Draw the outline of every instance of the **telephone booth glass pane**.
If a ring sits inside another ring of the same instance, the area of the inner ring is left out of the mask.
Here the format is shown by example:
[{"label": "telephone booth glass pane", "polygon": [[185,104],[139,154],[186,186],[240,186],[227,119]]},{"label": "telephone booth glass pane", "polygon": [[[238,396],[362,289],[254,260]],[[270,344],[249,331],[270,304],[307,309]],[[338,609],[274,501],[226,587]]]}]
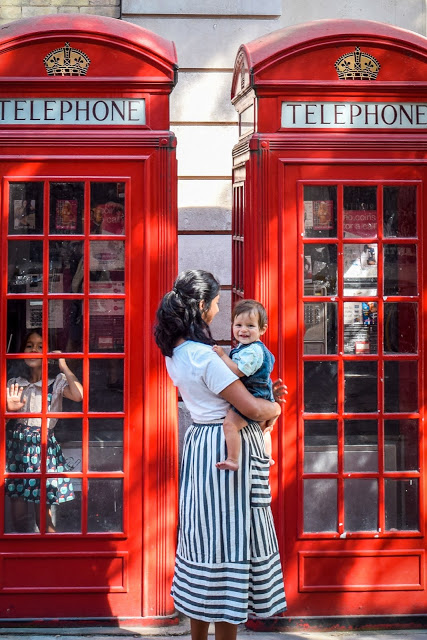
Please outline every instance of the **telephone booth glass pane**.
[{"label": "telephone booth glass pane", "polygon": [[[419,304],[417,217],[417,187],[413,185],[378,185],[338,184],[332,210],[343,217],[336,222],[336,239],[320,244],[314,240],[320,233],[314,233],[311,212],[316,209],[308,201],[327,199],[318,184],[316,198],[311,184],[302,187],[300,205],[301,245],[299,273],[302,296],[300,350],[303,362],[301,381],[304,395],[303,506],[303,534],[325,533],[342,536],[347,531],[354,535],[383,535],[384,531],[416,531],[419,527],[419,417],[420,405],[418,393],[420,372],[419,354],[420,318]],[[344,474],[358,474],[349,478]]]},{"label": "telephone booth glass pane", "polygon": [[304,186],[304,235],[308,238],[336,237],[337,233],[337,216],[336,212],[337,190],[336,186],[313,186]]},{"label": "telephone booth glass pane", "polygon": [[43,182],[20,182],[18,183],[11,183],[9,187],[9,219],[8,230],[9,234],[39,234],[43,233]]},{"label": "telephone booth glass pane", "polygon": [[[5,491],[4,514],[4,532],[10,534],[32,533],[40,535],[123,532],[124,422],[125,284],[124,238],[119,241],[105,236],[125,236],[125,182],[104,182],[44,180],[39,182],[9,184],[7,275],[6,372],[7,388],[6,395],[7,417],[4,449]],[[32,210],[26,228],[22,217],[16,222],[24,200],[29,201]],[[97,207],[96,220],[103,220],[99,228],[94,227],[94,211]],[[90,234],[103,235],[104,239],[89,240]],[[30,239],[28,235],[37,233],[39,237]],[[88,417],[88,410],[98,415]]]}]

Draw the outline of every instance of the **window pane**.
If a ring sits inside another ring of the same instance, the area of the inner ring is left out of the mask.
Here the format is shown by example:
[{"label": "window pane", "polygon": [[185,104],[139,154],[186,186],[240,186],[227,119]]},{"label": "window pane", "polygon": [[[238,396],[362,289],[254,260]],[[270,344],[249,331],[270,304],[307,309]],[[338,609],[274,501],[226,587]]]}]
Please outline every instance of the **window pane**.
[{"label": "window pane", "polygon": [[92,182],[90,188],[91,211],[90,234],[103,234],[120,235],[124,234],[125,226],[125,182]]},{"label": "window pane", "polygon": [[399,245],[392,244],[388,245],[384,245],[384,295],[417,295],[418,291],[417,280],[417,254],[415,245]]},{"label": "window pane", "polygon": [[337,481],[333,479],[306,479],[304,482],[304,532],[333,532],[337,531]]},{"label": "window pane", "polygon": [[20,183],[10,183],[9,190],[9,234],[41,234],[43,231],[43,182],[22,182]]},{"label": "window pane", "polygon": [[17,240],[8,242],[8,293],[21,293],[25,294],[42,293],[43,261],[43,246],[41,241],[37,240],[30,241],[24,240],[21,241]]},{"label": "window pane", "polygon": [[103,293],[107,294],[124,293],[124,242],[118,241],[101,240],[90,242],[90,293]]},{"label": "window pane", "polygon": [[89,411],[111,412],[123,411],[123,359],[90,359],[89,388]]},{"label": "window pane", "polygon": [[337,420],[327,420],[323,421],[317,420],[306,420],[304,423],[304,473],[336,473],[338,469]]},{"label": "window pane", "polygon": [[416,186],[385,187],[383,192],[384,224],[384,237],[416,237],[417,233]]},{"label": "window pane", "polygon": [[344,296],[377,296],[377,244],[346,244],[344,247]]},{"label": "window pane", "polygon": [[397,303],[384,303],[384,353],[417,353],[418,344],[417,337],[417,315],[418,307],[417,303],[401,302]]},{"label": "window pane", "polygon": [[92,478],[88,480],[88,532],[114,532],[123,530],[122,514],[123,502],[123,481],[119,478]]},{"label": "window pane", "polygon": [[377,412],[377,362],[367,362],[357,361],[355,362],[344,362],[344,369],[345,380],[344,407],[345,412],[354,413]]},{"label": "window pane", "polygon": [[120,352],[124,350],[124,299],[104,299],[98,298],[90,300],[90,351],[95,352]]},{"label": "window pane", "polygon": [[24,340],[29,331],[33,329],[40,329],[42,326],[42,319],[43,304],[41,300],[28,300],[12,299],[7,301],[7,324],[6,351],[9,353],[21,353],[24,348]]},{"label": "window pane", "polygon": [[386,471],[416,471],[419,469],[418,442],[418,420],[385,420],[384,425],[384,438],[385,444],[384,463]]},{"label": "window pane", "polygon": [[412,479],[398,480],[392,479],[385,479],[385,528],[389,531],[394,530],[398,531],[419,530],[418,501],[418,479]]},{"label": "window pane", "polygon": [[123,471],[123,420],[119,419],[110,419],[90,419],[89,424],[89,471]]},{"label": "window pane", "polygon": [[[27,479],[20,477],[10,477],[5,479],[5,526],[5,533],[39,533],[38,523],[40,522],[40,506],[39,502],[35,501],[40,491],[40,480],[35,478]],[[20,498],[24,494],[28,494],[28,500]]]},{"label": "window pane", "polygon": [[410,412],[419,410],[418,401],[418,363],[415,361],[386,361],[384,364],[384,403],[386,412]]},{"label": "window pane", "polygon": [[320,303],[304,303],[304,320],[305,324],[304,345],[304,353],[309,354],[337,353],[337,303]]},{"label": "window pane", "polygon": [[69,352],[79,352],[83,351],[83,300],[54,299],[49,301],[49,350],[53,351],[57,350]]},{"label": "window pane", "polygon": [[51,241],[49,244],[49,293],[81,293],[83,290],[84,265],[83,260],[83,242],[77,241]]},{"label": "window pane", "polygon": [[304,295],[335,295],[337,292],[337,245],[320,245],[316,244],[308,245],[304,245]]},{"label": "window pane", "polygon": [[50,183],[50,228],[49,230],[51,234],[79,234],[83,233],[84,210],[84,183],[76,182],[60,183]]},{"label": "window pane", "polygon": [[377,230],[377,187],[355,186],[344,186],[344,237],[359,237],[364,238],[376,236]]},{"label": "window pane", "polygon": [[345,472],[374,472],[378,471],[378,426],[376,420],[346,420],[344,424],[344,468]]},{"label": "window pane", "polygon": [[305,411],[310,413],[332,413],[337,411],[337,362],[321,362],[313,361],[304,363],[304,399]]},{"label": "window pane", "polygon": [[378,483],[376,479],[370,478],[346,479],[344,482],[344,506],[345,516],[344,526],[346,531],[374,531],[378,530]]},{"label": "window pane", "polygon": [[377,302],[361,302],[344,302],[344,353],[359,354],[377,354]]},{"label": "window pane", "polygon": [[312,186],[306,185],[304,188],[304,227],[305,231],[304,235],[311,238],[316,237],[336,237],[337,233],[336,226],[336,186]]}]

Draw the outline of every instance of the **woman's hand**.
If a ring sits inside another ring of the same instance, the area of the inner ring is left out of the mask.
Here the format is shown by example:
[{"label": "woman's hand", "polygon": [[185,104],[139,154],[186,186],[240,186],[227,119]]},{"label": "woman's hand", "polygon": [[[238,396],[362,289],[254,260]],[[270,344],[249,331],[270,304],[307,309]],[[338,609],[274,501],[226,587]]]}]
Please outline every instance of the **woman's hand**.
[{"label": "woman's hand", "polygon": [[273,390],[274,400],[280,404],[282,404],[286,403],[286,397],[284,397],[288,394],[287,387],[280,378],[273,382]]},{"label": "woman's hand", "polygon": [[23,391],[23,387],[16,384],[11,384],[9,388],[7,388],[7,410],[12,412],[15,411],[20,411],[23,407],[25,405],[25,401],[22,400]]}]

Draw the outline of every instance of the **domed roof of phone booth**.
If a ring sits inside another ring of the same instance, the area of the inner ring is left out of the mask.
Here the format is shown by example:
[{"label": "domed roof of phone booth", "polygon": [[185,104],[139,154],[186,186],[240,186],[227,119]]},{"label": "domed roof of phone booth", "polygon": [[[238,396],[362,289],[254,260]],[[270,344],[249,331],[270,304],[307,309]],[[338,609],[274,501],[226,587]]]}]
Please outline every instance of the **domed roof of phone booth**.
[{"label": "domed roof of phone booth", "polygon": [[[0,77],[5,75],[16,78],[24,76],[46,76],[43,64],[43,52],[46,56],[56,43],[63,44],[68,41],[71,47],[83,48],[82,44],[90,44],[99,51],[99,57],[92,54],[91,77],[111,75],[136,76],[135,70],[144,73],[143,69],[135,66],[138,61],[145,61],[145,71],[148,64],[160,71],[160,75],[166,74],[176,82],[177,56],[174,43],[144,28],[122,20],[102,16],[81,14],[55,14],[14,21],[0,26]],[[38,64],[30,69],[30,60],[27,65],[22,53],[27,57],[30,50],[35,54]]]},{"label": "domed roof of phone booth", "polygon": [[[302,62],[304,56],[312,54],[315,73],[310,74],[313,79],[333,79],[334,70],[322,68],[318,55],[322,50],[333,47],[338,48],[351,47],[355,45],[380,47],[398,52],[416,60],[419,64],[412,64],[408,70],[402,64],[402,75],[409,75],[408,79],[421,81],[427,77],[425,64],[427,60],[427,38],[412,31],[377,21],[345,19],[324,19],[294,25],[277,30],[240,46],[236,58],[232,87],[232,99],[240,92],[239,81],[243,64],[250,86],[256,87],[258,83],[276,78],[294,80],[307,80],[310,68]],[[302,60],[294,65],[289,65],[290,61],[298,59]]]}]

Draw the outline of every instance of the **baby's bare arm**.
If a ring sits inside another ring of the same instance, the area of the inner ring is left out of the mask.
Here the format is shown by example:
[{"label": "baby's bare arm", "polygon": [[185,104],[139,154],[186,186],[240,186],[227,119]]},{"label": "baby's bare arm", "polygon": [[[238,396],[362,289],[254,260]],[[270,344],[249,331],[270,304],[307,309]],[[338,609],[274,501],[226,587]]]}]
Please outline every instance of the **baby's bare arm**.
[{"label": "baby's bare arm", "polygon": [[234,373],[239,377],[243,377],[244,375],[239,369],[237,365],[225,352],[223,348],[215,344],[212,348],[217,354],[223,360],[230,370]]}]

